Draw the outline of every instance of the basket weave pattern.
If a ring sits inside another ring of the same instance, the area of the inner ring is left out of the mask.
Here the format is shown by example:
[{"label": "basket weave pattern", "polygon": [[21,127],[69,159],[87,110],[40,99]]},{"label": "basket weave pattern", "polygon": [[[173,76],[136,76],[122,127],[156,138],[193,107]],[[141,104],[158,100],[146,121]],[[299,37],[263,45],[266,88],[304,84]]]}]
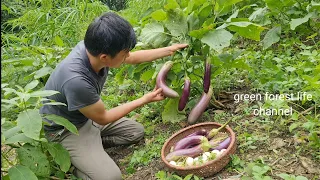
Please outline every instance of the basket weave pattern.
[{"label": "basket weave pattern", "polygon": [[230,155],[235,153],[236,149],[236,139],[235,134],[230,127],[226,126],[226,128],[222,129],[221,132],[227,132],[230,138],[231,138],[231,142],[229,146],[222,156],[220,156],[214,160],[209,161],[201,165],[189,167],[181,167],[172,165],[165,159],[166,155],[170,152],[170,148],[174,145],[181,139],[192,133],[202,129],[205,129],[209,131],[213,128],[220,128],[221,124],[213,122],[205,122],[189,126],[180,130],[171,136],[165,143],[162,148],[161,153],[161,159],[170,170],[175,172],[181,176],[185,176],[189,174],[193,174],[202,177],[207,177],[211,176],[215,174],[224,168],[229,162],[231,160]]}]

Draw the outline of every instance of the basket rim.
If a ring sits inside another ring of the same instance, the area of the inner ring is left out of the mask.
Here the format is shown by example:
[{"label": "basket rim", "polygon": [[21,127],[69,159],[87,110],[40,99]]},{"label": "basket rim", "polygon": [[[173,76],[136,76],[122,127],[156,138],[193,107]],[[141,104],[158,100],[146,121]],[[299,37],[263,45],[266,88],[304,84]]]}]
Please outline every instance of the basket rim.
[{"label": "basket rim", "polygon": [[164,153],[165,150],[168,145],[169,142],[175,137],[183,132],[196,127],[200,126],[209,125],[213,125],[222,126],[222,124],[214,122],[205,122],[201,123],[195,124],[179,130],[178,132],[174,133],[171,137],[167,139],[163,146],[161,150],[161,158],[164,163],[169,167],[172,169],[179,170],[179,171],[184,170],[197,170],[209,165],[213,164],[219,161],[229,153],[234,145],[235,145],[235,134],[233,130],[227,125],[225,128],[230,134],[231,141],[230,144],[225,152],[220,156],[214,160],[209,161],[199,166],[184,167],[176,166],[171,165],[165,158]]}]

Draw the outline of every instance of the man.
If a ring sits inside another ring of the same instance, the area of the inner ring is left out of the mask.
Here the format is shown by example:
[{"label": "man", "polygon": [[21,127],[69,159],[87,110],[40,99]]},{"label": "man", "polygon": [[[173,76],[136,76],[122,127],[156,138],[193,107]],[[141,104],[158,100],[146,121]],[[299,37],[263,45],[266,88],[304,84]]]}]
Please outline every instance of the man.
[{"label": "man", "polygon": [[138,142],[143,138],[144,128],[140,123],[124,117],[130,112],[148,103],[163,100],[162,89],[156,89],[140,98],[111,109],[105,109],[103,103],[100,98],[100,94],[106,80],[109,68],[118,68],[124,63],[131,64],[135,64],[152,61],[162,57],[173,55],[178,50],[187,46],[187,44],[178,44],[162,48],[132,52],[128,52],[133,49],[136,43],[136,37],[132,27],[127,21],[114,13],[106,13],[92,22],[89,26],[85,35],[84,41],[79,42],[72,51],[56,68],[49,78],[44,89],[60,91],[60,93],[50,97],[50,99],[67,104],[67,107],[63,106],[55,106],[45,105],[40,110],[40,114],[55,114],[66,118],[78,128],[79,135],[72,134],[61,126],[58,125],[49,120],[43,119],[51,124],[50,126],[45,126],[46,137],[51,141],[55,141],[60,143],[69,151],[72,163],[75,168],[73,172],[76,176],[85,180],[89,179],[96,180],[116,180],[121,179],[121,173],[118,167],[103,149],[107,147],[118,145],[126,145]]}]

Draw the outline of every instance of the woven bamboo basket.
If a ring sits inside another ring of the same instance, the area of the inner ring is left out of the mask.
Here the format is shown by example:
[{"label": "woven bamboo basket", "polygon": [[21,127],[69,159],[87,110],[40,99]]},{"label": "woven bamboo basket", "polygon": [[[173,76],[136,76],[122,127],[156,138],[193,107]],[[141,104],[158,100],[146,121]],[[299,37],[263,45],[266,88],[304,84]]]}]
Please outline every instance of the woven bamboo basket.
[{"label": "woven bamboo basket", "polygon": [[185,176],[189,174],[193,174],[200,177],[208,177],[212,176],[217,173],[221,170],[228,164],[231,159],[230,155],[235,153],[236,149],[236,138],[235,134],[231,128],[227,126],[220,131],[223,132],[227,132],[230,138],[231,138],[231,142],[226,151],[220,156],[214,160],[209,161],[203,164],[198,166],[186,167],[173,166],[165,159],[166,155],[170,152],[170,148],[174,145],[181,139],[192,133],[202,129],[210,130],[213,128],[220,128],[221,124],[213,122],[205,122],[189,126],[180,130],[174,134],[168,139],[166,141],[162,148],[161,153],[161,158],[164,163],[169,170],[175,172],[181,176]]}]

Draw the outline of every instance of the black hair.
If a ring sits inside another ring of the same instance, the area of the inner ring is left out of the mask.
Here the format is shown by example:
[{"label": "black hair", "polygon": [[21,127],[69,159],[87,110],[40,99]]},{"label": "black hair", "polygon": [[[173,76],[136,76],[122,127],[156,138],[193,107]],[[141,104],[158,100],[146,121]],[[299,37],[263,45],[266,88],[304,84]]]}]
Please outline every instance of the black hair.
[{"label": "black hair", "polygon": [[116,14],[111,12],[108,12],[95,19],[89,26],[87,30],[85,35],[84,42],[86,48],[91,55],[96,56],[101,53],[109,55],[113,58],[122,50],[130,51],[135,47],[136,43],[136,36],[134,31],[132,27],[128,21]]}]

